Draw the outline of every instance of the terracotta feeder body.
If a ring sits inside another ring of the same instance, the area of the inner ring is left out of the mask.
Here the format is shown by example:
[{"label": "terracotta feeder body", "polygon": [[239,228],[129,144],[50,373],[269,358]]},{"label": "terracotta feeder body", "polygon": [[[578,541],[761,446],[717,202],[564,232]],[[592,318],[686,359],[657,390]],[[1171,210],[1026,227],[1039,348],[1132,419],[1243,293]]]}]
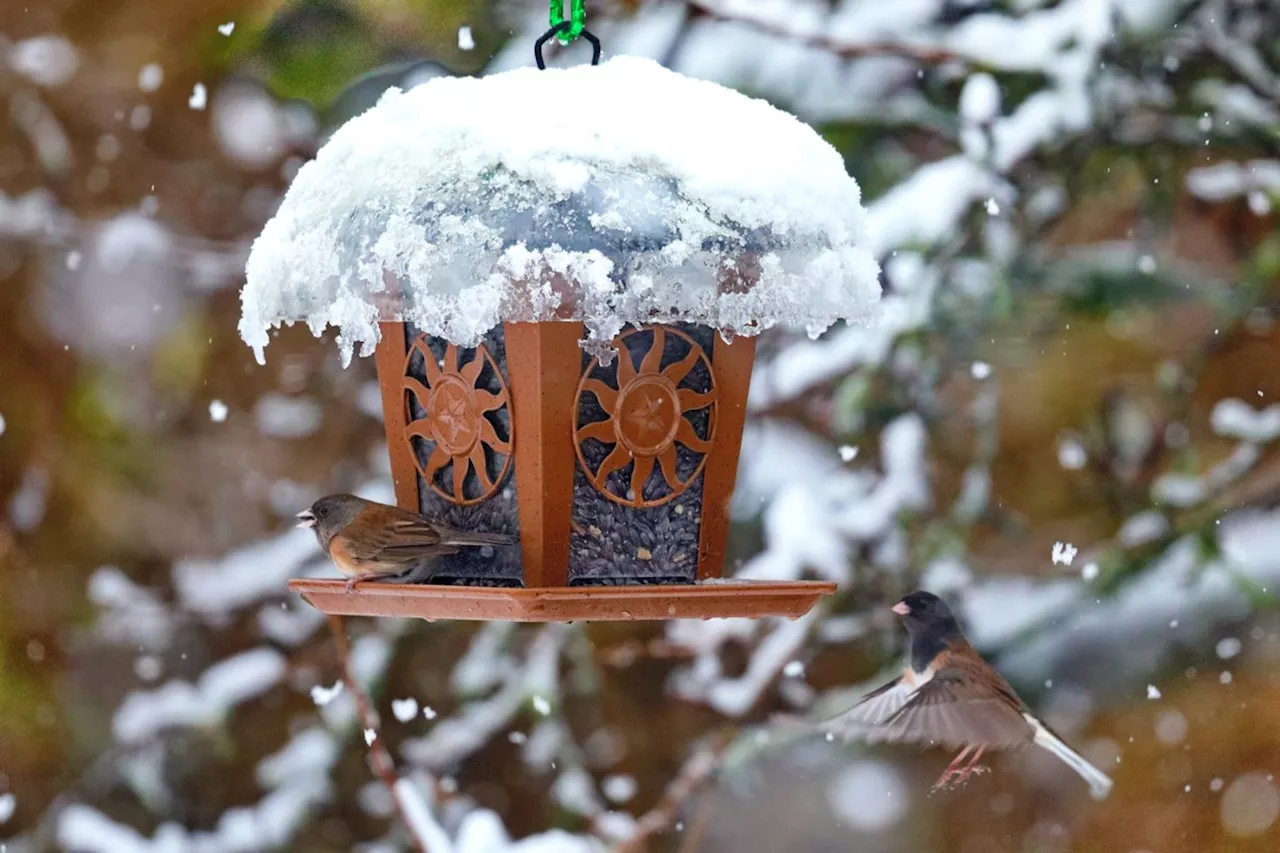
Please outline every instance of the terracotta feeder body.
[{"label": "terracotta feeder body", "polygon": [[549,71],[523,69],[481,78],[438,78],[403,93],[393,89],[372,109],[343,126],[301,171],[253,248],[248,264],[240,332],[261,356],[271,327],[303,320],[317,333],[336,325],[344,357],[375,352],[397,504],[456,528],[515,534],[519,547],[470,549],[438,559],[430,584],[363,583],[347,594],[342,580],[295,580],[290,585],[321,611],[338,614],[542,621],[801,615],[835,586],[825,582],[720,581],[757,332],[776,324],[797,325],[815,335],[835,321],[865,319],[879,297],[878,268],[866,249],[858,190],[837,153],[806,125],[760,101],[668,71],[650,61],[621,57],[600,65]]}]

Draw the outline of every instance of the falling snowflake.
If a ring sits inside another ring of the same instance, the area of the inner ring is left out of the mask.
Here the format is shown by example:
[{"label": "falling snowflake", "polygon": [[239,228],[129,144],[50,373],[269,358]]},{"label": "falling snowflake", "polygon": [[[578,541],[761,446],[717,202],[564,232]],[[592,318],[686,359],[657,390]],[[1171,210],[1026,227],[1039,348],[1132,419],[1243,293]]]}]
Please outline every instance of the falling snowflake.
[{"label": "falling snowflake", "polygon": [[321,685],[317,685],[311,688],[310,694],[313,701],[317,706],[322,707],[326,705],[342,692],[343,688],[342,682],[338,681],[331,687],[327,688]]},{"label": "falling snowflake", "polygon": [[1069,543],[1055,542],[1052,549],[1051,557],[1054,564],[1058,564],[1071,565],[1079,550],[1073,545]]},{"label": "falling snowflake", "polygon": [[1154,684],[1149,684],[1147,687],[1147,698],[1150,700],[1160,699],[1162,695],[1159,689]]},{"label": "falling snowflake", "polygon": [[1242,648],[1241,640],[1233,637],[1225,637],[1216,644],[1215,650],[1218,657],[1222,660],[1230,660],[1239,654]]},{"label": "falling snowflake", "polygon": [[203,83],[196,83],[188,100],[188,104],[189,108],[197,111],[204,110],[207,105],[208,94],[207,89]]},{"label": "falling snowflake", "polygon": [[839,455],[842,461],[847,463],[853,460],[858,454],[858,448],[850,445],[842,445],[839,449]]},{"label": "falling snowflake", "polygon": [[783,671],[785,676],[792,678],[798,678],[804,676],[805,668],[803,663],[796,660],[792,660],[785,665]]},{"label": "falling snowflake", "polygon": [[134,672],[141,680],[149,682],[154,681],[162,674],[162,665],[160,659],[153,655],[143,655],[134,660]]},{"label": "falling snowflake", "polygon": [[972,363],[970,370],[971,375],[974,379],[981,380],[988,378],[992,371],[991,365],[983,361],[976,361]]},{"label": "falling snowflake", "polygon": [[233,32],[236,25],[234,21],[229,21],[217,27],[219,33],[225,37],[229,37]]},{"label": "falling snowflake", "polygon": [[216,423],[221,423],[226,420],[228,413],[228,407],[222,400],[214,400],[210,402],[208,411],[211,420]]},{"label": "falling snowflake", "polygon": [[1062,440],[1058,446],[1058,460],[1061,467],[1067,470],[1078,470],[1084,467],[1088,460],[1087,453],[1082,443],[1076,437],[1069,437]]},{"label": "falling snowflake", "polygon": [[1091,582],[1097,578],[1099,573],[1099,568],[1096,562],[1087,562],[1082,568],[1081,574],[1083,579],[1087,582]]},{"label": "falling snowflake", "polygon": [[611,802],[617,804],[623,804],[631,800],[637,792],[638,785],[634,777],[628,775],[616,774],[605,778],[602,783],[602,791]]},{"label": "falling snowflake", "polygon": [[435,709],[429,706],[424,706],[422,709],[422,714],[425,719],[430,720],[434,720],[437,716]]},{"label": "falling snowflake", "polygon": [[391,704],[393,714],[399,722],[406,723],[415,718],[418,712],[418,704],[416,700],[411,698],[393,700]]},{"label": "falling snowflake", "polygon": [[154,63],[149,63],[140,70],[138,78],[138,84],[140,89],[144,92],[154,92],[160,87],[164,78],[163,68],[158,64]]},{"label": "falling snowflake", "polygon": [[544,697],[539,695],[540,696],[534,696],[532,701],[535,711],[542,716],[546,716],[550,714],[551,710],[551,706],[548,700]]},{"label": "falling snowflake", "polygon": [[364,729],[364,737],[367,745],[371,746],[373,742],[377,739],[377,732],[373,729]]},{"label": "falling snowflake", "polygon": [[471,28],[470,26],[462,26],[458,29],[457,36],[457,45],[460,50],[469,51],[474,49],[475,43]]}]

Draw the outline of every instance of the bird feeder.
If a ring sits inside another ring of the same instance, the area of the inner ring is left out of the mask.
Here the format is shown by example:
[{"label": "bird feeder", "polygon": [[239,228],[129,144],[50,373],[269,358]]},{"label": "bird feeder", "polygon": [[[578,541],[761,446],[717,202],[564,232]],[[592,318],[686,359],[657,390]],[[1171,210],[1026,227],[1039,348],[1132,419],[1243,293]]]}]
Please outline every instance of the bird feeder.
[{"label": "bird feeder", "polygon": [[395,492],[399,505],[456,528],[514,534],[519,547],[469,550],[443,558],[428,584],[364,583],[345,593],[343,581],[296,580],[291,585],[316,607],[333,614],[536,621],[801,615],[834,586],[826,583],[722,580],[731,500],[738,463],[756,333],[780,323],[817,333],[839,320],[864,319],[879,296],[877,264],[864,247],[864,211],[840,156],[809,127],[760,100],[674,73],[649,60],[619,57],[602,64],[557,70],[520,69],[481,78],[438,78],[404,92],[392,89],[371,109],[342,126],[299,173],[249,256],[240,333],[261,358],[271,327],[305,321],[317,335],[334,325],[345,363],[355,351],[375,355]]}]

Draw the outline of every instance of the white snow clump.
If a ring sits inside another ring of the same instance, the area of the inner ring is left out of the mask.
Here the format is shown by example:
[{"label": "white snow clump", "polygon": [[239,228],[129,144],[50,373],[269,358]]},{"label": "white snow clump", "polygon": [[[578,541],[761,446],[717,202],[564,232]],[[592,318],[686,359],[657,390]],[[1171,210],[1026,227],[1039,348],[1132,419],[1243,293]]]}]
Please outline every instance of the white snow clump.
[{"label": "white snow clump", "polygon": [[315,335],[336,326],[344,363],[357,347],[368,356],[379,339],[378,321],[408,321],[423,331],[469,347],[500,322],[578,320],[592,341],[608,342],[627,324],[694,321],[731,334],[753,335],[776,324],[798,327],[815,336],[839,320],[865,321],[879,298],[878,267],[869,250],[860,192],[838,152],[807,125],[761,100],[668,70],[651,60],[621,56],[599,65],[540,71],[529,67],[478,78],[437,78],[406,91],[393,88],[372,108],[339,128],[313,161],[301,167],[278,211],[255,242],[247,262],[240,333],[261,361],[271,327],[304,320]]}]

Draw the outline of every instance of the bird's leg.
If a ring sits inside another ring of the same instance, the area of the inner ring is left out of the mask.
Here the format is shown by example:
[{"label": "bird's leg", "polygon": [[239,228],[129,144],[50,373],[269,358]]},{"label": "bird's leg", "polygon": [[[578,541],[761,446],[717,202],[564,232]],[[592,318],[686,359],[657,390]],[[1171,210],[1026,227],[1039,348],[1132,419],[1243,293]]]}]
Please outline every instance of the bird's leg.
[{"label": "bird's leg", "polygon": [[972,746],[965,746],[955,757],[931,789],[932,793],[948,788],[951,778],[959,773],[961,765],[964,760],[973,748]]},{"label": "bird's leg", "polygon": [[345,586],[345,593],[351,593],[357,583],[374,580],[384,577],[385,573],[369,573],[353,576],[348,579]]},{"label": "bird's leg", "polygon": [[971,775],[979,775],[988,769],[978,764],[985,749],[985,746],[979,746],[959,773],[953,785],[958,786],[965,783]]}]

